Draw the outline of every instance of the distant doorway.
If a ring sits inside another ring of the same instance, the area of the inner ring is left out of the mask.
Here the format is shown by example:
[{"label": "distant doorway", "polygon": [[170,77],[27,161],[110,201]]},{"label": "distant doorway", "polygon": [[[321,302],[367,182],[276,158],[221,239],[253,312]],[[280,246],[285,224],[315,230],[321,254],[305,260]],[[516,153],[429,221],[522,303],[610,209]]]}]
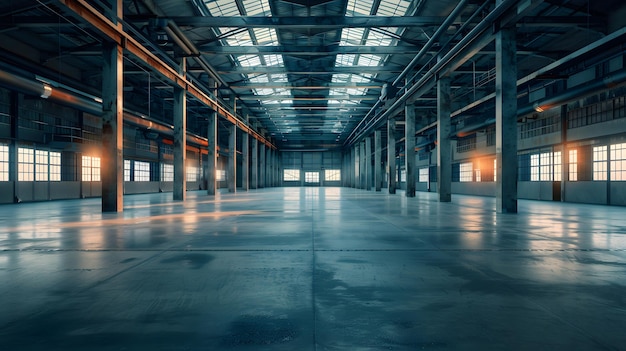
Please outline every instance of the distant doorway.
[{"label": "distant doorway", "polygon": [[305,171],[305,186],[319,186],[320,184],[320,173],[319,171],[315,171],[311,172],[307,171],[306,173]]}]

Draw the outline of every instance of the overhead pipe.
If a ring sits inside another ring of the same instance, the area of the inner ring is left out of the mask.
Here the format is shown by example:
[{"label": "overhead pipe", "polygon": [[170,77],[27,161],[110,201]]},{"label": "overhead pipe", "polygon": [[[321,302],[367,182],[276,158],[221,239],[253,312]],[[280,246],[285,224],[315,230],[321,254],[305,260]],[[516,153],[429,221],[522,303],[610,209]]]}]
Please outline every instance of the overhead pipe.
[{"label": "overhead pipe", "polygon": [[[98,116],[102,115],[102,103],[96,99],[90,99],[71,91],[56,87],[43,82],[22,77],[0,69],[0,85],[8,89],[15,90],[24,94],[38,96],[42,98]],[[146,118],[137,116],[136,114],[129,111],[123,111],[123,117],[125,123],[156,132],[163,135],[173,136],[174,134],[172,126]],[[188,142],[201,146],[208,146],[207,139],[198,136],[188,132],[186,137]]]},{"label": "overhead pipe", "polygon": [[[459,46],[465,41],[469,42],[474,36],[478,36],[486,28],[482,28],[479,32],[474,30],[482,24],[487,23],[488,26],[492,20],[500,16],[504,11],[514,4],[514,1],[509,1],[505,8],[504,3],[497,7],[467,35],[452,49],[437,63],[439,64],[455,50],[460,51],[465,45]],[[373,124],[365,127],[365,131],[360,134],[366,134],[366,132],[373,128],[384,118],[386,119],[391,114],[395,114],[398,105],[396,101],[389,109],[375,120]],[[458,13],[455,14],[456,10],[460,11],[459,6],[457,6],[444,21],[437,31],[439,37],[443,32],[458,15]],[[415,58],[411,62],[407,68],[412,65],[414,66],[428,51],[429,47],[425,50],[421,50]],[[401,83],[401,78],[407,75],[410,69],[405,69],[397,79],[393,82],[393,86],[396,86]],[[471,18],[473,18],[485,8],[491,1],[486,1],[472,14]],[[406,100],[417,91],[417,89],[413,89],[409,96],[409,91],[405,91],[401,98],[403,103]],[[367,118],[364,118],[355,129],[351,135],[347,139],[348,144],[351,138],[357,131],[360,125],[367,122]],[[425,76],[431,78],[429,75],[436,70],[430,69],[416,85],[423,81]],[[434,36],[428,41],[426,45],[430,45],[432,46],[437,38]],[[425,68],[423,66],[414,76],[418,74]],[[372,113],[373,109],[368,112],[366,117]],[[462,26],[464,27],[470,22],[468,21]],[[452,39],[452,38],[445,44],[447,45]],[[446,27],[442,24],[447,24]],[[453,55],[459,54],[457,52]],[[354,138],[358,140],[358,137]],[[429,89],[433,87],[428,87]],[[443,49],[443,46],[440,51]]]},{"label": "overhead pipe", "polygon": [[[439,38],[447,29],[459,15],[465,7],[470,0],[461,0],[457,5],[438,28],[436,31],[418,53],[410,62],[393,82],[392,85],[396,87],[401,84],[403,79],[428,52],[430,49],[436,42]],[[491,2],[488,0],[484,2],[486,3]]]},{"label": "overhead pipe", "polygon": [[[360,133],[361,135],[366,134],[372,129],[376,127],[380,122],[397,113],[407,101],[415,95],[421,95],[434,87],[435,81],[431,81],[465,49],[470,47],[475,48],[479,48],[483,47],[493,40],[493,35],[483,35],[497,19],[509,11],[511,7],[519,3],[517,0],[505,0],[491,12],[479,23],[458,43],[451,49],[417,82],[399,98],[392,104],[393,105]],[[526,6],[530,6],[530,2]],[[349,143],[350,136],[347,141]],[[358,136],[353,139],[358,139]]]},{"label": "overhead pipe", "polygon": [[590,95],[596,94],[606,90],[619,88],[626,85],[626,69],[623,69],[602,78],[591,81],[574,88],[568,89],[558,96],[546,98],[525,106],[518,110],[518,117],[533,113],[546,111],[555,107],[567,104]]}]

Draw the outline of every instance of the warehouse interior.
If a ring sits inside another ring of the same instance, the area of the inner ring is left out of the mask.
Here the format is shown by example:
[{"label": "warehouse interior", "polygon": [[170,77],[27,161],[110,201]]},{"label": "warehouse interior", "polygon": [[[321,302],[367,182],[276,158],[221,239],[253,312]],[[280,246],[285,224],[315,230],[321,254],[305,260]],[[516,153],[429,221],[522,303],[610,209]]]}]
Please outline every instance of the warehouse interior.
[{"label": "warehouse interior", "polygon": [[144,350],[251,350],[580,349],[619,350],[626,342],[619,327],[626,318],[626,227],[621,224],[626,201],[626,4],[619,0],[25,0],[0,2],[0,276],[3,282],[0,337],[11,350]]}]

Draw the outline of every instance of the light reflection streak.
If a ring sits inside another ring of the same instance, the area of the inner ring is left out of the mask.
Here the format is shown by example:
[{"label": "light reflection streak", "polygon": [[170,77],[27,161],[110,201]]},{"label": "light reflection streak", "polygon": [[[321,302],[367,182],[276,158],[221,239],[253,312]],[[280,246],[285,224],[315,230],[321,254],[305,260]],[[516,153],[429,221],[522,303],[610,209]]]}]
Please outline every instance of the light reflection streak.
[{"label": "light reflection streak", "polygon": [[185,223],[195,223],[198,219],[207,218],[219,219],[228,217],[246,215],[257,215],[263,213],[260,211],[230,211],[226,212],[186,213],[172,214],[130,218],[115,218],[90,221],[84,221],[60,223],[54,223],[52,227],[50,223],[34,223],[30,225],[8,228],[3,228],[3,232],[14,232],[33,231],[52,230],[56,232],[62,229],[73,228],[87,228],[100,227],[117,226],[132,225],[162,221],[170,221],[179,220]]}]

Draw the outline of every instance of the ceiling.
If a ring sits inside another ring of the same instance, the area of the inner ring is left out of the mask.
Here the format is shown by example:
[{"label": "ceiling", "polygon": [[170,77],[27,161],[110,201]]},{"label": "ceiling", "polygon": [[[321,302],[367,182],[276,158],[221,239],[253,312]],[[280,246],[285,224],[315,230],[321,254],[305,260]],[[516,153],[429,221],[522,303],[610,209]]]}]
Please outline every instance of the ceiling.
[{"label": "ceiling", "polygon": [[[268,137],[280,149],[332,149],[347,146],[380,126],[381,116],[387,117],[396,90],[405,90],[425,79],[440,58],[454,51],[458,44],[470,38],[496,8],[495,1],[408,0],[123,0],[123,25],[125,31],[170,66],[177,67],[184,59],[189,79],[232,109],[253,128]],[[624,1],[556,0],[503,1],[511,8],[496,19],[471,46],[452,58],[446,73],[452,77],[454,109],[461,109],[495,91],[495,49],[492,29],[499,23],[517,24],[518,78],[526,76],[623,26]],[[0,67],[29,75],[35,74],[90,96],[100,96],[102,68],[102,35],[63,4],[66,0],[25,0],[0,3],[0,47]],[[124,63],[124,96],[126,109],[171,124],[172,83],[135,57],[127,53]],[[434,121],[436,114],[436,90],[427,84],[409,99],[419,110],[419,125],[427,126]],[[188,129],[203,136],[209,111],[201,102],[188,99]],[[70,0],[84,2],[111,18],[106,0]],[[471,118],[481,115],[486,119],[494,107],[488,104],[464,117]],[[381,101],[383,86],[390,99]],[[453,11],[455,15],[440,29],[442,24]],[[402,109],[392,113],[402,120]]]}]

